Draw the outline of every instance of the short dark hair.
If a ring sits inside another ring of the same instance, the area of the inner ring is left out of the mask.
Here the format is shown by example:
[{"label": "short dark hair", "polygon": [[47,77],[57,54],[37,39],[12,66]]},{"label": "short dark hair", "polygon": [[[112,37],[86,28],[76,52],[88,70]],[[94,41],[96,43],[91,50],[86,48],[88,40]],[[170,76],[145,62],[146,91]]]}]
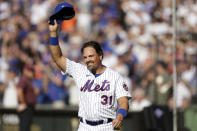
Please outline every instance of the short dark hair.
[{"label": "short dark hair", "polygon": [[81,53],[83,54],[83,52],[86,47],[90,47],[94,48],[97,53],[97,54],[102,55],[102,59],[103,57],[103,51],[101,46],[98,42],[94,41],[91,41],[84,43],[81,49]]}]

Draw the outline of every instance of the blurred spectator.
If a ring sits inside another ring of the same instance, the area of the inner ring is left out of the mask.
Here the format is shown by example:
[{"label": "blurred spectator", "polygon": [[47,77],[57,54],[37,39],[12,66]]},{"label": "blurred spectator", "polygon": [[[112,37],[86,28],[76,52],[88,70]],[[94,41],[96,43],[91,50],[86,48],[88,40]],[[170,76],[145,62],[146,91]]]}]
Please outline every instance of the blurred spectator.
[{"label": "blurred spectator", "polygon": [[25,66],[21,76],[19,82],[17,86],[18,94],[19,106],[18,104],[17,110],[19,113],[20,122],[19,127],[20,127],[20,131],[30,131],[31,125],[33,118],[33,111],[36,103],[36,99],[35,92],[33,85],[34,73],[34,69],[33,65],[29,64],[25,64]]},{"label": "blurred spectator", "polygon": [[[48,88],[46,92],[47,97],[48,99],[48,103],[54,104],[52,105],[56,108],[63,108],[67,103],[68,105],[68,98],[69,98],[67,89],[65,87],[64,82],[66,78],[66,76],[61,74],[61,71],[56,69],[58,68],[57,67],[55,68],[49,68],[48,73]],[[51,66],[57,66],[53,63],[51,63]]]},{"label": "blurred spectator", "polygon": [[54,0],[49,0],[45,1],[39,0],[34,0],[31,6],[30,12],[31,16],[31,20],[30,18],[32,24],[35,25],[37,25],[42,21],[47,19],[49,14],[48,14],[50,7],[50,6]]},{"label": "blurred spectator", "polygon": [[74,78],[68,77],[67,77],[65,81],[65,85],[68,89],[69,87],[69,102],[67,102],[71,105],[75,105],[76,107],[79,103],[78,89],[73,79]]},{"label": "blurred spectator", "polygon": [[104,52],[105,57],[104,57],[102,62],[105,66],[109,67],[113,67],[117,64],[118,58],[118,57],[109,50],[108,50]]},{"label": "blurred spectator", "polygon": [[179,80],[177,84],[177,104],[176,106],[182,110],[186,109],[189,105],[191,100],[191,93],[189,87],[187,87],[187,86],[184,81],[185,80]]},{"label": "blurred spectator", "polygon": [[167,70],[166,69],[167,67],[165,63],[163,62],[158,62],[156,65],[156,73],[157,73],[155,77],[155,86],[153,86],[153,89],[148,89],[153,92],[151,93],[153,94],[151,102],[158,105],[167,105],[169,97],[170,97],[171,89],[170,91],[171,85],[170,76]]},{"label": "blurred spectator", "polygon": [[0,21],[8,18],[12,12],[10,12],[10,6],[9,2],[2,0],[0,2]]},{"label": "blurred spectator", "polygon": [[3,84],[2,87],[3,93],[4,91],[3,101],[3,105],[6,107],[15,107],[15,109],[18,105],[17,86],[16,88],[19,79],[17,75],[19,74],[19,69],[18,71],[17,67],[9,67],[7,75],[6,80]]},{"label": "blurred spectator", "polygon": [[36,97],[36,104],[45,104],[46,88],[47,84],[46,86],[46,72],[45,74],[46,70],[43,68],[45,68],[43,62],[41,60],[40,55],[38,55],[35,62],[35,77],[33,81],[33,85],[35,89]]},{"label": "blurred spectator", "polygon": [[[17,84],[19,79],[17,75],[19,74],[19,69],[18,71],[17,67],[12,67],[10,64],[10,66],[7,73],[6,80],[2,85],[1,90],[4,94],[3,95],[3,105],[4,107],[13,108],[17,108],[18,104],[17,88]],[[19,119],[17,115],[15,114],[3,114],[2,121],[3,119],[3,123],[7,124],[11,124],[12,125],[17,124],[19,123]]]},{"label": "blurred spectator", "polygon": [[144,89],[140,88],[136,88],[133,92],[132,94],[133,98],[133,99],[130,106],[131,106],[130,109],[130,111],[141,111],[146,107],[150,106],[151,104],[151,103],[146,97],[146,95]]}]

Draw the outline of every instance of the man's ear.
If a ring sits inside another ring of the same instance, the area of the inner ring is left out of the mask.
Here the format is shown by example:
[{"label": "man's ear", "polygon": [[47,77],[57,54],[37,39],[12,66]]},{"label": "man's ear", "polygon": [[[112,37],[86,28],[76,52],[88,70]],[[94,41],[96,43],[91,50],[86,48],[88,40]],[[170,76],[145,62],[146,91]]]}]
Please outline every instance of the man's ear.
[{"label": "man's ear", "polygon": [[103,56],[102,55],[99,55],[99,58],[102,62]]}]

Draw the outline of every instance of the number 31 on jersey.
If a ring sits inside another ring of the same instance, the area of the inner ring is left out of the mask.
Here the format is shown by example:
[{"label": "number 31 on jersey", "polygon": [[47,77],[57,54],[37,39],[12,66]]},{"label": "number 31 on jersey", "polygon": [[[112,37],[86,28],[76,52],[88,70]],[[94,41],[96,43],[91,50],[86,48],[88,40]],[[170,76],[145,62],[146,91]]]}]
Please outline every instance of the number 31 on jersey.
[{"label": "number 31 on jersey", "polygon": [[101,98],[101,104],[105,105],[110,104],[108,105],[112,105],[112,100],[113,96],[102,95]]}]

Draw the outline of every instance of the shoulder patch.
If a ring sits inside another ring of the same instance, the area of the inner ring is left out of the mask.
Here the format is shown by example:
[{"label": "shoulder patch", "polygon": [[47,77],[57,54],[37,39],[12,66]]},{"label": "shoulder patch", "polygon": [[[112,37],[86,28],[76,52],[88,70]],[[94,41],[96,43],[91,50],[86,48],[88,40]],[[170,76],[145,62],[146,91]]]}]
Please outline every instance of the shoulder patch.
[{"label": "shoulder patch", "polygon": [[128,91],[128,87],[124,82],[123,84],[123,88],[127,91]]}]

